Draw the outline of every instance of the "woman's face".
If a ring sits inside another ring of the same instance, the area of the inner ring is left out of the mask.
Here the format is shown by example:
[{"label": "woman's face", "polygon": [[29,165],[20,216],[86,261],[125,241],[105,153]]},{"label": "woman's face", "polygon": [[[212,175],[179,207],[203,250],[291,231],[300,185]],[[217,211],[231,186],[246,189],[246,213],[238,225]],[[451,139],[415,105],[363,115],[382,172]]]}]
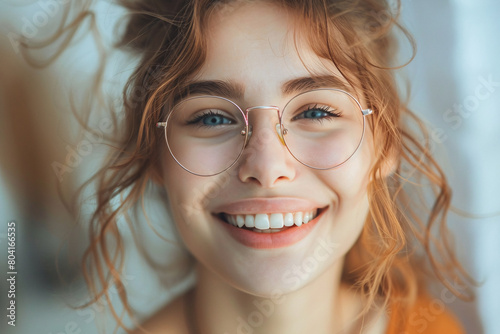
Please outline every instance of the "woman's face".
[{"label": "woman's face", "polygon": [[[168,193],[172,213],[178,230],[187,247],[199,262],[232,286],[255,295],[265,296],[292,291],[306,285],[335,264],[341,265],[344,257],[359,236],[368,212],[367,189],[368,175],[372,162],[372,137],[368,126],[365,130],[365,137],[358,151],[345,164],[331,170],[318,170],[307,167],[296,160],[278,138],[275,131],[277,120],[276,112],[270,109],[259,109],[251,113],[252,137],[239,160],[230,170],[216,176],[202,177],[191,174],[180,167],[166,150],[162,163],[164,184]],[[281,108],[300,91],[284,92],[284,85],[296,79],[311,77],[311,72],[343,79],[338,70],[331,62],[316,56],[304,40],[294,38],[294,16],[290,12],[282,8],[262,3],[240,3],[219,8],[209,21],[207,58],[200,72],[193,77],[193,81],[223,81],[242,93],[235,101],[244,111],[247,107],[276,105]],[[243,217],[259,215],[266,215],[272,220],[271,214],[281,213],[294,219],[311,211],[320,215],[308,223],[274,234],[265,234],[241,229],[225,222],[222,213]]]}]

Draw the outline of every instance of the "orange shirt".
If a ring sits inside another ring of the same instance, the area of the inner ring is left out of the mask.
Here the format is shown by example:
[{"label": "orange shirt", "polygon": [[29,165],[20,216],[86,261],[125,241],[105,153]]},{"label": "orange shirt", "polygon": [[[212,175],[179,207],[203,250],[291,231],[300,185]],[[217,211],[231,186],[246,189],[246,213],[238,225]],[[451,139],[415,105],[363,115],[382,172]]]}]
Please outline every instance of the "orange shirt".
[{"label": "orange shirt", "polygon": [[396,310],[392,312],[390,318],[386,334],[464,334],[465,331],[458,320],[447,310],[443,301],[437,298],[430,298],[426,295],[418,298],[415,304],[410,308],[409,312],[404,312]]}]

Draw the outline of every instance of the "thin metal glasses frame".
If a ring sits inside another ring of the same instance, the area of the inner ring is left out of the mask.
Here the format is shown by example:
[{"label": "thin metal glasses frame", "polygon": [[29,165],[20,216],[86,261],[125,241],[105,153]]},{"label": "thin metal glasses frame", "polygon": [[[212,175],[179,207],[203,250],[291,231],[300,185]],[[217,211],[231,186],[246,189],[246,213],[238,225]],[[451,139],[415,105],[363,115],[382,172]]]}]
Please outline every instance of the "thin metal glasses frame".
[{"label": "thin metal glasses frame", "polygon": [[296,98],[304,94],[316,91],[324,91],[324,90],[341,92],[349,96],[357,105],[363,117],[363,126],[361,138],[354,152],[346,159],[341,163],[331,167],[323,168],[314,167],[303,162],[292,153],[286,142],[285,138],[288,130],[284,126],[282,120],[283,112],[280,112],[280,108],[274,105],[266,106],[255,106],[246,108],[244,113],[241,107],[234,102],[224,97],[211,95],[194,96],[181,101],[172,108],[173,111],[179,104],[192,99],[205,98],[219,98],[228,102],[235,106],[241,113],[244,118],[245,124],[245,128],[241,131],[241,135],[245,136],[242,148],[233,163],[219,172],[211,174],[201,174],[191,171],[180,163],[173,153],[167,138],[167,127],[170,117],[173,113],[169,112],[165,122],[156,122],[156,128],[164,128],[165,141],[170,154],[179,166],[191,174],[204,177],[214,176],[222,173],[230,169],[237,163],[248,143],[252,134],[252,125],[249,125],[248,116],[250,111],[258,109],[268,109],[275,110],[277,113],[279,121],[275,126],[279,138],[281,142],[287,149],[290,154],[300,163],[310,168],[318,170],[328,170],[340,167],[344,164],[357,152],[363,141],[365,130],[365,116],[372,114],[374,110],[367,108],[368,109],[363,109],[359,101],[350,93],[340,89],[332,88],[320,88],[303,92],[295,96],[288,101],[282,110],[286,110],[287,106]]}]

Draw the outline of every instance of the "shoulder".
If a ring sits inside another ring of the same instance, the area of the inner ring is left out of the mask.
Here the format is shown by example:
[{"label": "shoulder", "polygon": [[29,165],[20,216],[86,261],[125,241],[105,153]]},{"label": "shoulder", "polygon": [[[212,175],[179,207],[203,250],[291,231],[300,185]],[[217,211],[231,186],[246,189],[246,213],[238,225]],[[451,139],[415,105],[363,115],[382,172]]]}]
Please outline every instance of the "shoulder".
[{"label": "shoulder", "polygon": [[184,293],[173,300],[141,324],[142,329],[136,328],[131,334],[162,334],[166,333],[173,334],[189,334],[186,324],[185,313],[187,293]]},{"label": "shoulder", "polygon": [[394,305],[392,310],[389,324],[387,334],[439,334],[443,333],[450,334],[464,334],[465,332],[460,322],[446,307],[444,302],[437,298],[433,298],[427,295],[421,295],[410,308],[403,312]]}]

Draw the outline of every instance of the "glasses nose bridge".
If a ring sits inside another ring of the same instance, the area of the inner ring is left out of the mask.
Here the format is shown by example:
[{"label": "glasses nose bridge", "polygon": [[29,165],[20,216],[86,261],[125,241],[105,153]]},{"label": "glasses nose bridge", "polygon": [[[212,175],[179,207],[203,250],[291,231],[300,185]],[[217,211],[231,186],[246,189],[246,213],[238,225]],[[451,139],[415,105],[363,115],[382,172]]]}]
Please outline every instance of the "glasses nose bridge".
[{"label": "glasses nose bridge", "polygon": [[268,106],[256,106],[250,107],[245,109],[245,114],[248,121],[248,116],[250,111],[257,110],[275,110],[277,113],[279,120],[280,118],[280,111],[279,107],[272,105]]},{"label": "glasses nose bridge", "polygon": [[281,123],[281,119],[280,108],[276,106],[272,105],[268,106],[256,106],[250,107],[245,109],[245,115],[248,126],[248,137],[245,146],[247,146],[251,136],[253,132],[252,125],[249,124],[249,112],[255,110],[272,110],[276,111],[278,119],[278,123],[275,126],[275,130],[277,134],[278,138],[283,145],[286,146],[283,136],[282,126]]}]

